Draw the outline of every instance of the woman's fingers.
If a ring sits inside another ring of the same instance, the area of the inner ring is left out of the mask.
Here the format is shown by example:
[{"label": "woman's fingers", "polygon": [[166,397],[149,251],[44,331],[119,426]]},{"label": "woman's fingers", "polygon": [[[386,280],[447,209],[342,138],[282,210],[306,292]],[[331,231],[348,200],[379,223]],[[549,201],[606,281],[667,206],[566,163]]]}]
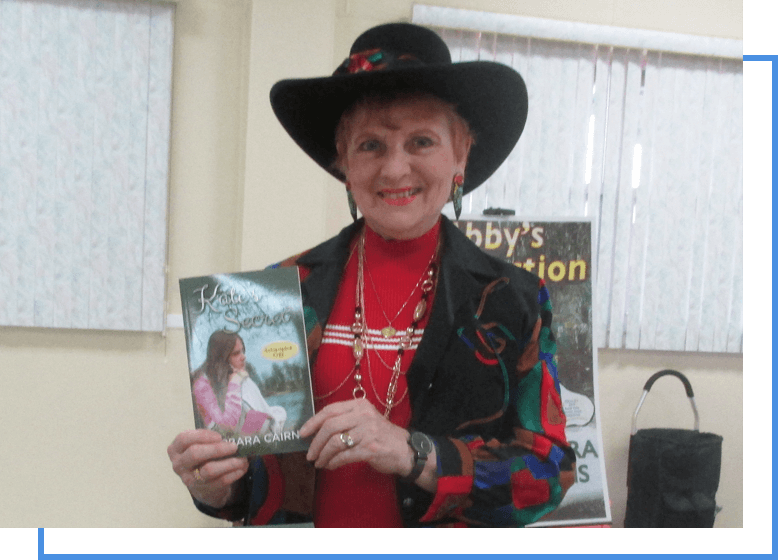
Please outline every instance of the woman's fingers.
[{"label": "woman's fingers", "polygon": [[174,470],[195,498],[214,507],[222,507],[231,496],[233,484],[246,474],[249,466],[248,460],[243,457],[236,457],[237,444],[222,440],[219,433],[208,430],[194,430],[180,433],[167,449]]},{"label": "woman's fingers", "polygon": [[248,459],[241,457],[232,457],[232,458],[210,461],[195,469],[190,476],[191,480],[187,486],[198,485],[210,485],[215,487],[223,485],[228,486],[240,478],[247,472],[249,464]]},{"label": "woman's fingers", "polygon": [[[167,449],[174,470],[189,487],[193,482],[198,482],[198,476],[202,479],[202,472],[207,462],[219,461],[234,456],[237,450],[237,443],[224,441],[218,433],[208,430],[194,430],[179,434]],[[195,469],[200,469],[196,476]]]},{"label": "woman's fingers", "polygon": [[189,430],[178,434],[168,448],[168,453],[171,458],[175,455],[183,453],[189,447],[194,444],[216,443],[222,440],[221,435],[211,430],[200,429],[196,430]]},{"label": "woman's fingers", "polygon": [[394,425],[381,415],[369,401],[362,399],[343,401],[327,406],[318,413],[306,424],[304,433],[308,436],[314,434],[307,457],[318,468],[334,469],[346,464],[364,461],[380,472],[402,474],[406,472],[412,453],[407,443],[408,431]]},{"label": "woman's fingers", "polygon": [[225,441],[220,441],[216,443],[195,444],[189,447],[182,455],[185,466],[198,466],[206,462],[234,456],[238,448],[237,443]]},{"label": "woman's fingers", "polygon": [[335,469],[346,464],[363,461],[369,461],[368,449],[364,445],[360,446],[358,442],[359,436],[355,430],[339,432],[332,435],[327,441],[316,459],[315,466],[318,468]]},{"label": "woman's fingers", "polygon": [[[324,421],[311,442],[306,458],[310,461],[315,461],[316,466],[319,466],[318,461],[322,451],[329,446],[329,452],[332,453],[332,442],[333,436],[339,440],[340,434],[355,427],[355,420],[352,414],[344,414],[337,416],[333,416]],[[341,442],[342,447],[347,447],[342,442]]]},{"label": "woman's fingers", "polygon": [[[327,406],[317,413],[314,416],[304,423],[300,430],[301,437],[308,437],[318,431],[324,423],[331,418],[345,414],[353,410],[355,401],[341,401]],[[366,403],[371,407],[370,403]]]}]

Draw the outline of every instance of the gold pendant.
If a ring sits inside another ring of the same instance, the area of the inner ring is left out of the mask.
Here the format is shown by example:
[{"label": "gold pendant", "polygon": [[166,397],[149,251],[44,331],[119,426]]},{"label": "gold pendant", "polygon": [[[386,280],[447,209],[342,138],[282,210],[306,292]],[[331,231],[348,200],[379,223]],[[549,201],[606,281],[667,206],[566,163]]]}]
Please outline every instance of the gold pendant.
[{"label": "gold pendant", "polygon": [[413,320],[416,322],[420,321],[424,316],[426,312],[426,302],[423,298],[417,305],[414,311]]},{"label": "gold pendant", "polygon": [[381,331],[382,335],[386,338],[388,339],[393,337],[396,333],[396,329],[395,329],[391,326],[385,326]]},{"label": "gold pendant", "polygon": [[353,346],[353,356],[358,363],[362,357],[364,352],[362,344],[359,339],[355,339]]}]

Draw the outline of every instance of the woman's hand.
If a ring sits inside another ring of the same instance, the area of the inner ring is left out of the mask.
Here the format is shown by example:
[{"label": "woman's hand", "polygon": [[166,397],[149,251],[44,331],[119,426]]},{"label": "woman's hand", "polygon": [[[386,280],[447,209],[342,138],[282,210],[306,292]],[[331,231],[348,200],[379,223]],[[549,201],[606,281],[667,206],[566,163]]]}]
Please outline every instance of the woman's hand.
[{"label": "woman's hand", "polygon": [[235,443],[223,441],[221,435],[215,431],[201,429],[188,431],[178,434],[167,450],[175,473],[179,476],[194,498],[212,507],[220,508],[234,502],[237,483],[247,472],[249,463],[245,457],[234,457],[238,447]]},{"label": "woman's hand", "polygon": [[[379,472],[404,476],[411,472],[414,455],[408,444],[409,431],[390,423],[367,399],[356,399],[335,403],[327,406],[306,422],[300,429],[300,435],[305,438],[315,434],[306,457],[318,468],[334,469],[347,464],[357,462],[367,462],[371,467]],[[342,439],[346,439],[346,433],[354,443],[351,448]]]}]

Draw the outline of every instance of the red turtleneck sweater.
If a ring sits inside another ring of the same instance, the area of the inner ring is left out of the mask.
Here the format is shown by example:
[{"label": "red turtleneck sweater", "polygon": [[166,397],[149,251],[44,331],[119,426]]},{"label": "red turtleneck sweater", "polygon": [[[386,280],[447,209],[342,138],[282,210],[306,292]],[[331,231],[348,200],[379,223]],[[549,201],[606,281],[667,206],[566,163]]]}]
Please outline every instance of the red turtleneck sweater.
[{"label": "red turtleneck sweater", "polygon": [[[364,273],[365,318],[368,330],[365,353],[361,363],[362,383],[367,399],[384,414],[388,388],[397,354],[400,335],[411,325],[413,313],[421,297],[421,284],[435,251],[439,235],[440,221],[422,237],[412,240],[386,241],[366,226]],[[356,463],[333,470],[317,470],[314,517],[316,527],[401,527],[402,523],[395,490],[395,476],[378,473],[365,463]],[[358,268],[356,240],[326,327],[313,371],[313,386],[317,411],[329,404],[353,398],[355,383],[352,370],[355,362],[352,351],[354,339],[350,329],[354,321],[355,298]],[[428,320],[434,293],[428,297],[427,312],[418,325],[410,349],[405,352],[390,419],[396,425],[407,427],[411,413],[405,376]],[[386,339],[380,330],[390,324],[398,333]]]}]

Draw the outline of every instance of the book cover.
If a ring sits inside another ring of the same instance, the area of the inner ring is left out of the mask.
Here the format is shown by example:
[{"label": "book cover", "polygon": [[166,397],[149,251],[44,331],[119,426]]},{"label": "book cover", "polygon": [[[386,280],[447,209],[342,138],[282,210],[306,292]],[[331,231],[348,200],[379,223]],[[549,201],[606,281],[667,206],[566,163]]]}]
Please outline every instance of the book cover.
[{"label": "book cover", "polygon": [[182,279],[179,280],[196,428],[212,429],[238,444],[238,454],[242,456],[276,454],[307,450],[310,441],[300,438],[299,429],[314,413],[304,316],[298,269],[289,267]]}]

